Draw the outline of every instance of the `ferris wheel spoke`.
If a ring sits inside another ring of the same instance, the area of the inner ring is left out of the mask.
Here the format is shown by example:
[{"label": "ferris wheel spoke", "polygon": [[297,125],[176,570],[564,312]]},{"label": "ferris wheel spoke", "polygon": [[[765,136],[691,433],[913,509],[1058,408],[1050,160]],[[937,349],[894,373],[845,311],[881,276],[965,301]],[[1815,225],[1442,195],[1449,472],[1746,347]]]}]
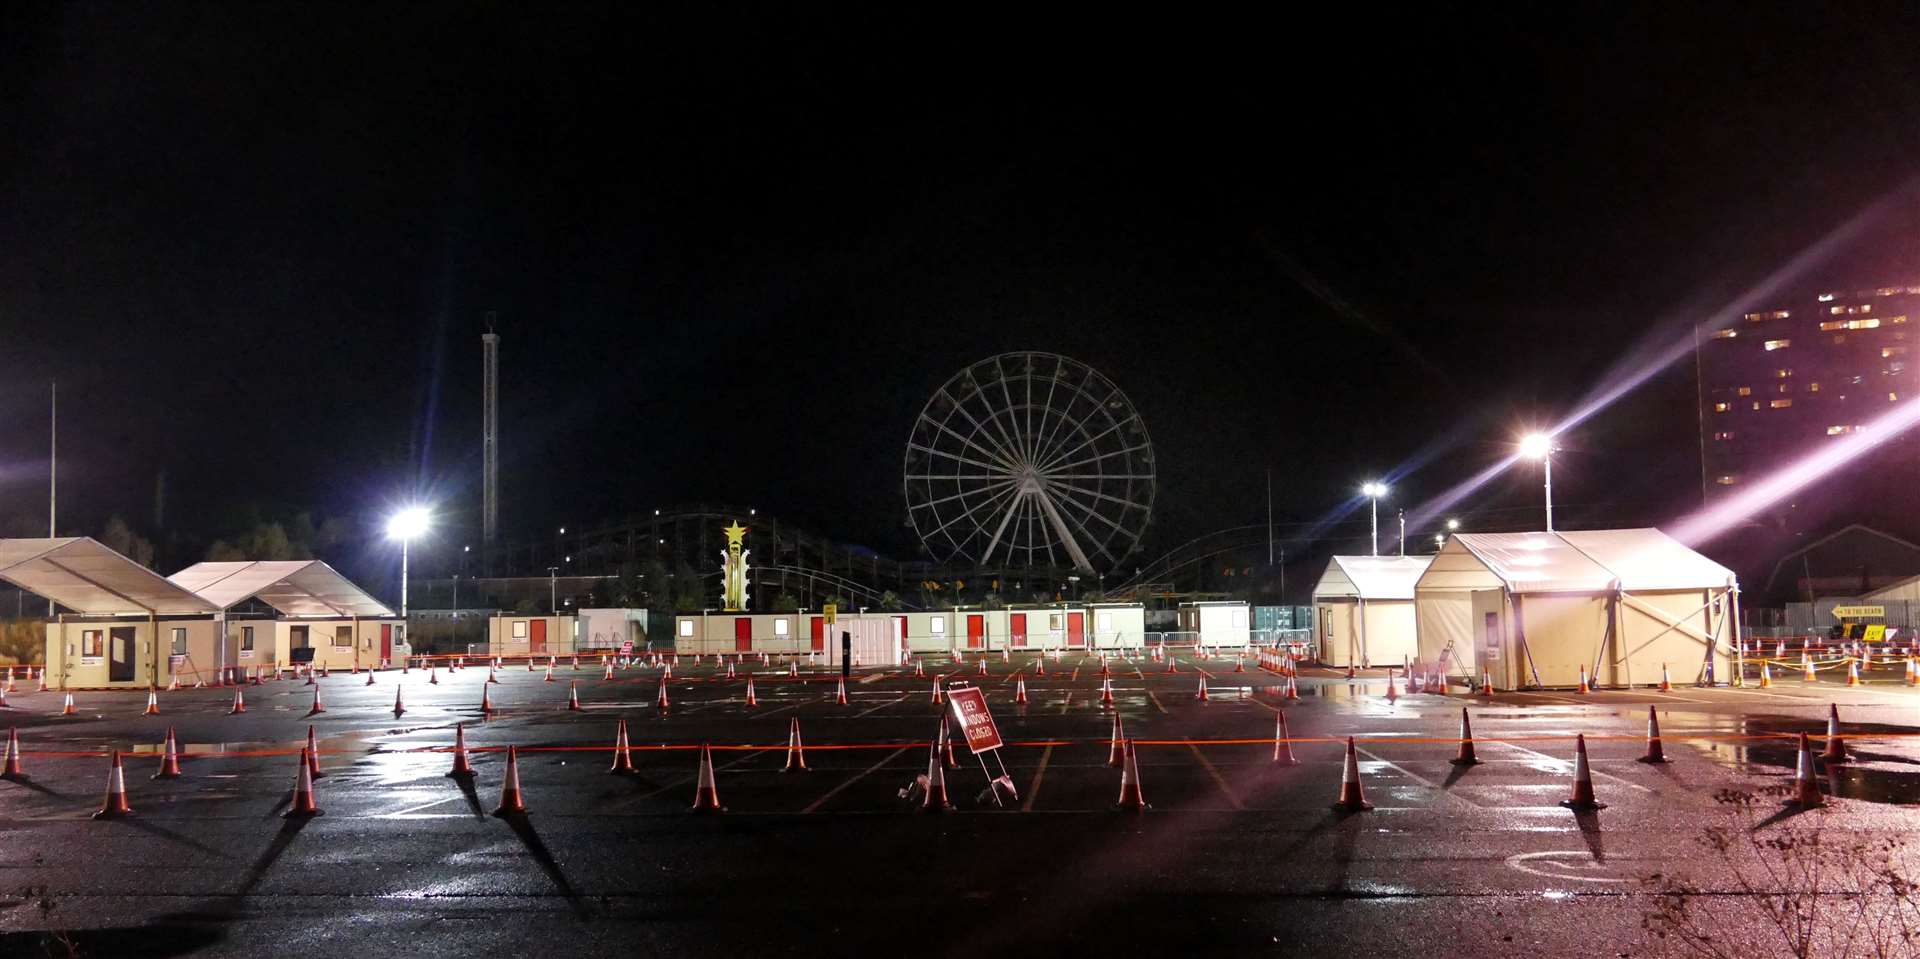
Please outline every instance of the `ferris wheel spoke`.
[{"label": "ferris wheel spoke", "polygon": [[1087,438],[1077,445],[1040,464],[1039,468],[1042,472],[1054,468],[1057,463],[1076,453],[1119,429],[1123,423],[1116,421],[1106,429]]},{"label": "ferris wheel spoke", "polygon": [[958,513],[952,518],[943,523],[928,534],[928,538],[943,532],[960,520],[969,518],[976,512],[978,508],[1007,495],[1012,490],[1003,490],[988,497],[985,503],[979,504],[962,512]]},{"label": "ferris wheel spoke", "polygon": [[1150,509],[1148,505],[1095,490],[1070,484],[1052,484],[1065,489],[1102,501],[1110,502],[1123,507],[1144,510]]},{"label": "ferris wheel spoke", "polygon": [[1088,414],[1081,420],[1074,420],[1069,415],[1074,409],[1078,400],[1084,400],[1096,411],[1102,408],[1101,402],[1095,398],[1080,384],[1067,383],[1071,392],[1061,403],[1057,411],[1060,424],[1072,426],[1072,431],[1055,430],[1052,442],[1045,446],[1036,460],[1036,464],[1043,464],[1053,459],[1060,446],[1072,441],[1073,435],[1085,435],[1092,423],[1092,415]]},{"label": "ferris wheel spoke", "polygon": [[966,439],[950,429],[946,431],[984,453],[997,459],[1009,470],[1015,469],[1017,457],[1012,454],[991,435],[986,432],[982,424],[978,422],[964,406],[958,398],[954,397],[943,386],[941,391],[953,404],[953,411],[967,420],[974,430],[974,435],[983,437],[996,448],[990,452]]},{"label": "ferris wheel spoke", "polygon": [[1101,453],[1068,463],[1062,463],[1051,467],[1047,470],[1048,475],[1053,475],[1051,470],[1063,470],[1134,452],[1151,449],[1151,444],[1140,444],[1137,445]]},{"label": "ferris wheel spoke", "polygon": [[982,555],[982,564],[989,562],[1007,528],[1009,523],[1020,508],[1026,497],[1025,492],[1019,492],[1008,506]]},{"label": "ferris wheel spoke", "polygon": [[[943,503],[973,495],[979,495],[991,490],[1001,487],[1014,485],[1014,480],[1004,479],[997,482],[971,488],[923,503],[913,504],[911,508],[918,509],[928,509]],[[950,477],[937,477],[942,480]]]},{"label": "ferris wheel spoke", "polygon": [[[1076,493],[1083,493],[1088,492],[1083,490],[1070,490],[1066,488],[1058,488],[1054,491],[1061,493],[1061,499],[1070,505],[1084,510],[1086,516],[1100,521],[1113,530],[1124,535],[1128,535],[1126,529],[1099,509],[1097,503],[1090,503],[1076,499],[1071,494]],[[1082,523],[1082,527],[1086,529],[1086,524]],[[1096,536],[1096,542],[1101,541]]]},{"label": "ferris wheel spoke", "polygon": [[1074,473],[1068,474],[1050,473],[1043,476],[1048,480],[1146,480],[1150,481],[1156,478],[1153,474],[1091,473]]},{"label": "ferris wheel spoke", "polygon": [[1092,572],[1091,562],[1068,527],[1046,486],[1041,486],[1035,491],[1041,507],[1061,544],[1078,569],[1087,572]]},{"label": "ferris wheel spoke", "polygon": [[1021,429],[1017,410],[1010,393],[1004,373],[1000,380],[1001,391],[1006,404],[1003,409],[994,413],[993,418],[997,422],[1003,414],[1011,421],[1015,448],[1020,454],[1022,462],[1031,464],[1033,460],[1033,451],[1025,444],[1029,438]]},{"label": "ferris wheel spoke", "polygon": [[992,474],[974,473],[950,473],[936,474],[928,473],[906,474],[905,478],[909,480],[932,481],[988,480],[1008,483],[1016,482],[1005,473],[997,472]]},{"label": "ferris wheel spoke", "polygon": [[1004,476],[1010,473],[1010,469],[998,464],[983,461],[960,455],[956,453],[910,442],[909,447],[932,455],[939,456],[990,470],[994,470],[996,475]]}]

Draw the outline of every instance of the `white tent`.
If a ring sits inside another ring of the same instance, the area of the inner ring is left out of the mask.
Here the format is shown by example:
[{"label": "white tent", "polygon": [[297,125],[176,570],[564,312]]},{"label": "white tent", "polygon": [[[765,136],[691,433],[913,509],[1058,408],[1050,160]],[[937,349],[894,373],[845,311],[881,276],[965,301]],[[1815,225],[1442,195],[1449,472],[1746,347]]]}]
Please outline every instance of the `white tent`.
[{"label": "white tent", "polygon": [[179,585],[88,537],[0,539],[0,579],[53,601],[77,613],[98,616],[140,616],[212,614],[218,607],[188,588]]},{"label": "white tent", "polygon": [[317,560],[294,561],[202,562],[177,573],[167,579],[226,609],[256,597],[285,616],[305,618],[353,617],[390,618],[396,614],[325,563]]},{"label": "white tent", "polygon": [[1380,665],[1397,665],[1417,655],[1418,647],[1415,614],[1415,583],[1427,569],[1432,556],[1333,556],[1314,590],[1313,603],[1318,612],[1317,659],[1332,667]]},{"label": "white tent", "polygon": [[1519,685],[1572,686],[1583,665],[1594,682],[1613,686],[1658,683],[1662,666],[1671,666],[1676,681],[1728,678],[1736,632],[1738,587],[1735,574],[1653,528],[1545,533],[1459,533],[1449,539],[1414,586],[1421,659],[1444,659],[1453,669],[1472,677],[1485,670],[1501,688]]}]

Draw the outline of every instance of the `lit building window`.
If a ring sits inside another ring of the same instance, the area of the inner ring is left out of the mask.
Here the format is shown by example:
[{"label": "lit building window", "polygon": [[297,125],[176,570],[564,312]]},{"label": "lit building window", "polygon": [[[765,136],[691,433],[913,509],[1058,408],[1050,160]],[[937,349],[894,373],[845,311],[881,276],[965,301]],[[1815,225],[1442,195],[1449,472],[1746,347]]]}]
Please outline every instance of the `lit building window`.
[{"label": "lit building window", "polygon": [[1713,438],[1717,441],[1724,441],[1731,440],[1735,435],[1733,431],[1721,431],[1713,434]]},{"label": "lit building window", "polygon": [[1872,304],[1864,304],[1858,307],[1858,312],[1862,314],[1870,313],[1872,309]]},{"label": "lit building window", "polygon": [[1775,319],[1784,319],[1790,316],[1789,311],[1783,310],[1758,312],[1744,314],[1744,319],[1755,322]]},{"label": "lit building window", "polygon": [[1829,313],[1835,315],[1842,314],[1847,311],[1844,307],[1836,305],[1829,309]]},{"label": "lit building window", "polygon": [[1898,402],[1898,396],[1897,392],[1888,392],[1888,398],[1889,402]]},{"label": "lit building window", "polygon": [[1737,476],[1730,474],[1723,474],[1716,478],[1717,485],[1729,486],[1734,485],[1737,481]]},{"label": "lit building window", "polygon": [[1852,433],[1857,427],[1850,425],[1834,425],[1827,428],[1826,432],[1828,436]]},{"label": "lit building window", "polygon": [[1890,325],[1897,325],[1906,323],[1908,318],[1905,314],[1887,318],[1885,322]]},{"label": "lit building window", "polygon": [[1791,339],[1766,340],[1763,345],[1764,350],[1768,351],[1772,351],[1789,347],[1791,344]]},{"label": "lit building window", "polygon": [[1738,334],[1736,330],[1730,329],[1716,330],[1711,334],[1712,338],[1736,338]]},{"label": "lit building window", "polygon": [[1719,402],[1714,404],[1714,411],[1717,413],[1723,413],[1729,411],[1730,407],[1730,404],[1726,402]]},{"label": "lit building window", "polygon": [[945,634],[945,621],[943,616],[935,616],[930,618],[930,630],[932,634],[941,635]]},{"label": "lit building window", "polygon": [[1790,408],[1793,404],[1793,400],[1789,399],[1775,399],[1770,401],[1769,406],[1774,409]]},{"label": "lit building window", "polygon": [[1821,302],[1831,302],[1835,297],[1834,293],[1828,292],[1830,293],[1825,293],[1819,294],[1818,299]]},{"label": "lit building window", "polygon": [[1782,393],[1787,393],[1791,390],[1790,384],[1786,384],[1782,383],[1777,388],[1777,392]]},{"label": "lit building window", "polygon": [[1905,354],[1906,349],[1903,345],[1898,347],[1885,347],[1881,349],[1880,354],[1882,358],[1888,358]]},{"label": "lit building window", "polygon": [[1776,377],[1784,379],[1790,377],[1792,374],[1792,369],[1782,368],[1776,371]]},{"label": "lit building window", "polygon": [[1761,403],[1758,401],[1754,401],[1751,406],[1752,410],[1757,411],[1761,409]]},{"label": "lit building window", "polygon": [[789,621],[784,618],[774,620],[774,632],[776,637],[784,637],[789,635]]},{"label": "lit building window", "polygon": [[1816,381],[1808,383],[1807,392],[1820,392],[1820,383]]},{"label": "lit building window", "polygon": [[1750,396],[1753,390],[1749,387],[1743,387],[1738,388],[1737,395],[1742,396]]}]

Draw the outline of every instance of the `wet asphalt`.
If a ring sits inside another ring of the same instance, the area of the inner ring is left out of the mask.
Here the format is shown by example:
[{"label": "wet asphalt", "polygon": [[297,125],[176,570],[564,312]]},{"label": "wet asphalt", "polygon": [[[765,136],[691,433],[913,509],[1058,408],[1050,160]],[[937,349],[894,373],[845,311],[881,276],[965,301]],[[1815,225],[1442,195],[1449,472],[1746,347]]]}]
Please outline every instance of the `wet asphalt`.
[{"label": "wet asphalt", "polygon": [[[22,738],[26,778],[0,782],[0,955],[519,955],[558,950],[570,955],[1072,954],[1127,952],[1400,955],[1651,955],[1652,877],[1681,878],[1707,892],[1741,893],[1737,875],[1704,844],[1709,826],[1903,840],[1920,824],[1920,696],[1888,674],[1859,687],[1779,681],[1770,689],[1613,690],[1386,695],[1385,677],[1304,669],[1294,701],[1275,672],[1179,655],[1177,671],[1140,659],[1112,662],[1113,708],[1098,703],[1099,663],[1085,658],[989,660],[989,675],[928,658],[925,679],[907,669],[857,670],[840,705],[833,671],[747,664],[729,681],[713,661],[676,666],[664,714],[656,705],[661,669],[632,667],[605,681],[598,666],[502,670],[481,714],[485,669],[350,676],[337,672],[318,683],[326,712],[308,718],[315,687],[291,678],[243,688],[247,713],[231,716],[232,689],[161,692],[159,716],[144,716],[145,693],[76,693],[77,717],[60,716],[61,693],[16,692],[0,719]],[[928,772],[929,742],[946,715],[929,695],[937,673],[984,688],[1007,746],[998,753],[1018,794],[997,809],[982,794],[987,777],[963,745],[947,775],[954,811],[926,814],[899,794]],[[1838,703],[1854,760],[1818,767],[1829,806],[1808,812],[1781,804],[1792,783],[1794,734],[1824,732],[1828,703]],[[1145,812],[1114,811],[1121,773],[1107,765],[1113,714],[1136,741]],[[285,818],[308,725],[321,749],[316,818]],[[124,749],[130,817],[98,821],[110,749]],[[1586,734],[1600,811],[1570,812],[1575,734]],[[1346,737],[1352,736],[1370,812],[1336,812]],[[699,745],[712,744],[721,815],[693,815]],[[497,816],[507,745],[516,745],[526,814]],[[186,750],[179,779],[151,779],[168,726]],[[1659,707],[1667,765],[1642,764],[1648,706]],[[455,724],[465,724],[474,776],[448,778]],[[609,773],[617,721],[628,721],[635,772]],[[1471,713],[1479,765],[1454,765],[1462,707]],[[799,719],[808,772],[783,772],[791,720]],[[1272,761],[1278,715],[1286,716],[1297,766]],[[1733,924],[1720,940],[1731,948],[1766,931]],[[1029,704],[1014,704],[1014,675],[1025,678]],[[746,675],[754,675],[758,706],[744,704]],[[566,708],[575,681],[582,709]]]}]

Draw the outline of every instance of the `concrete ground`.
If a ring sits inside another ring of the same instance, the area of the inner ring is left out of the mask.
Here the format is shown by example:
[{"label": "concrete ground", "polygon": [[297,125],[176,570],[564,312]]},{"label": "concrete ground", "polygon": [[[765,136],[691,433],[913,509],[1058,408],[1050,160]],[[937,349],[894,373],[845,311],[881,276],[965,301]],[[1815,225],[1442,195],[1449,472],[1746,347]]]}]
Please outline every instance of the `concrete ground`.
[{"label": "concrete ground", "polygon": [[[1779,681],[1771,688],[1384,697],[1384,679],[1306,670],[1295,702],[1273,672],[1180,654],[1177,673],[1142,659],[1112,664],[1115,707],[1137,745],[1147,813],[1114,812],[1121,776],[1106,764],[1112,712],[1097,702],[1099,664],[1079,656],[1048,662],[1042,677],[1030,655],[951,677],[984,687],[1008,746],[1001,752],[1019,797],[1000,810],[981,802],[985,776],[963,747],[949,781],[957,811],[922,815],[898,795],[928,768],[928,743],[945,713],[928,701],[934,674],[954,669],[943,656],[920,679],[901,669],[855,671],[846,706],[835,703],[835,673],[749,665],[731,682],[713,662],[676,667],[667,712],[655,708],[659,668],[542,672],[503,669],[488,720],[479,711],[486,670],[379,672],[373,686],[339,672],[320,682],[327,712],[306,719],[314,688],[292,679],[244,689],[248,712],[229,716],[232,690],[162,692],[160,716],[142,716],[142,693],[77,693],[78,717],[59,716],[61,693],[16,693],[0,720],[21,733],[26,779],[0,783],[0,955],[518,955],[532,953],[660,955],[1090,953],[1125,950],[1403,955],[1643,955],[1667,947],[1643,923],[1662,904],[1653,882],[1688,882],[1715,905],[1716,946],[1768,956],[1772,933],[1749,908],[1751,871],[1706,843],[1708,827],[1731,826],[1734,835],[1903,840],[1920,822],[1920,693],[1883,680],[1859,687]],[[1795,760],[1788,734],[1822,731],[1828,703],[1839,703],[1855,762],[1820,769],[1830,806],[1806,813],[1781,805]],[[309,721],[322,748],[317,819],[283,819]],[[1574,734],[1586,734],[1601,811],[1575,814],[1557,804],[1571,793]],[[111,748],[126,749],[131,817],[96,822]],[[1336,813],[1345,737],[1354,736],[1370,812]],[[700,743],[713,744],[722,816],[690,815]],[[495,818],[507,745],[517,745],[527,815]],[[180,779],[151,780],[168,726],[188,751]],[[1647,706],[1659,705],[1669,765],[1642,764]],[[455,723],[465,723],[476,774],[470,782],[447,778]],[[618,719],[629,721],[636,773],[608,773]],[[1454,766],[1461,707],[1471,710],[1480,765]],[[810,772],[782,773],[789,722],[799,718]],[[1272,762],[1276,716],[1285,714],[1299,765]],[[1025,677],[1030,705],[1013,704],[1013,674]],[[756,676],[757,707],[743,704],[746,674]],[[577,679],[582,711],[565,709],[569,683]]]}]

